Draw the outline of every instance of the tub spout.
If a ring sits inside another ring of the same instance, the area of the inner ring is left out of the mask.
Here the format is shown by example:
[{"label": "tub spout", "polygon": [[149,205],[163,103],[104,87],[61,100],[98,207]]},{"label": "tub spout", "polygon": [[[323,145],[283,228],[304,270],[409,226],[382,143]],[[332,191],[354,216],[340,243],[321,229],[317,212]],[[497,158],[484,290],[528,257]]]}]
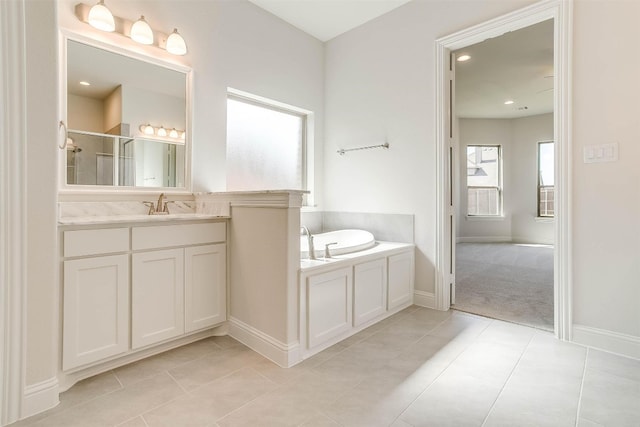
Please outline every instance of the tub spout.
[{"label": "tub spout", "polygon": [[313,235],[311,234],[306,226],[302,226],[301,229],[306,234],[308,241],[308,257],[311,261],[316,259],[314,246],[313,241]]}]

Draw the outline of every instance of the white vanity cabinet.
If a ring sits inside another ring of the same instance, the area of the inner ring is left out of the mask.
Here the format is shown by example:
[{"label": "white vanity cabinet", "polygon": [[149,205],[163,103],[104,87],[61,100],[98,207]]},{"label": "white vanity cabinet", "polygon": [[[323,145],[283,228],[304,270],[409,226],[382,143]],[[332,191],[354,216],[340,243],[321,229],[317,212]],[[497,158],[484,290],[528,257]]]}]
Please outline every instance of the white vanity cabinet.
[{"label": "white vanity cabinet", "polygon": [[64,261],[63,270],[63,369],[68,369],[124,353],[128,350],[129,342],[129,255],[124,253],[129,250],[129,230],[125,228],[69,231],[64,233],[64,253],[69,257],[83,257]]},{"label": "white vanity cabinet", "polygon": [[216,325],[226,320],[226,244],[214,244],[212,245],[198,246],[185,248],[185,329],[187,333]]},{"label": "white vanity cabinet", "polygon": [[105,361],[162,343],[221,324],[226,320],[226,222],[173,223],[158,225],[134,225],[117,228],[91,228],[63,231],[63,370],[71,370]]},{"label": "white vanity cabinet", "polygon": [[132,257],[131,310],[131,340],[132,348],[136,349],[182,335],[185,331],[184,323],[184,249],[178,248],[150,252],[134,253]]}]

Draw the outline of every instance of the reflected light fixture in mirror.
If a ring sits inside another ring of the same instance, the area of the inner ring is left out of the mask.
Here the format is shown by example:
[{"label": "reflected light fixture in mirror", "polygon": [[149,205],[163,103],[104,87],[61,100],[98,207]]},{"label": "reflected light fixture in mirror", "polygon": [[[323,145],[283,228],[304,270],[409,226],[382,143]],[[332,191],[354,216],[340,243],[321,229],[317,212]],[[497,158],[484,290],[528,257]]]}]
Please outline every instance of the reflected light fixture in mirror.
[{"label": "reflected light fixture in mirror", "polygon": [[131,39],[137,42],[142,44],[149,45],[153,44],[154,40],[154,36],[153,32],[151,28],[145,20],[144,15],[131,26],[130,35]]},{"label": "reflected light fixture in mirror", "polygon": [[115,22],[114,17],[110,10],[104,5],[104,0],[100,0],[99,2],[90,9],[87,20],[90,25],[100,30],[109,32],[113,32],[115,29]]},{"label": "reflected light fixture in mirror", "polygon": [[185,41],[175,28],[174,28],[173,32],[168,36],[166,43],[166,49],[169,53],[177,55],[184,55],[187,53],[187,49]]}]

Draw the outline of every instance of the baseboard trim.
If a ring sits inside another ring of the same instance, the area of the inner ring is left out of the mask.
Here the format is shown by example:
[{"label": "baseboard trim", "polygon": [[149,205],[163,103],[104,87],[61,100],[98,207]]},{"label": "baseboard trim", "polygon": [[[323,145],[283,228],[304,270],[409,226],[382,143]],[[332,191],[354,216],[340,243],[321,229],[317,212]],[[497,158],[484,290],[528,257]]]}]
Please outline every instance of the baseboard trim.
[{"label": "baseboard trim", "polygon": [[34,384],[25,386],[23,404],[21,414],[21,419],[29,417],[52,408],[59,404],[59,390],[57,377],[54,377],[47,380]]},{"label": "baseboard trim", "polygon": [[509,236],[479,236],[475,237],[457,237],[456,240],[457,243],[504,243],[511,242],[512,238]]},{"label": "baseboard trim", "polygon": [[633,336],[586,326],[582,325],[573,325],[572,336],[574,342],[605,351],[618,354],[636,359],[640,359],[640,337]]},{"label": "baseboard trim", "polygon": [[300,346],[298,341],[292,344],[286,344],[255,328],[233,317],[229,318],[229,335],[240,342],[282,367],[290,367],[297,363],[301,360]]},{"label": "baseboard trim", "polygon": [[435,294],[433,293],[423,291],[415,290],[414,293],[414,304],[423,307],[434,309],[436,309],[436,303]]}]

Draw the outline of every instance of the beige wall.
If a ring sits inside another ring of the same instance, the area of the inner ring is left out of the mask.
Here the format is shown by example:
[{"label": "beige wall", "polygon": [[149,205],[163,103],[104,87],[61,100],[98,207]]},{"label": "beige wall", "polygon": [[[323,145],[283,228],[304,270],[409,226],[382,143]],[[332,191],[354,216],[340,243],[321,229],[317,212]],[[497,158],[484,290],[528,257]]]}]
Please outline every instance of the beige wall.
[{"label": "beige wall", "polygon": [[[459,0],[431,0],[410,2],[368,23],[329,41],[325,48],[325,156],[324,165],[325,189],[323,210],[332,211],[415,214],[416,272],[416,290],[431,293],[435,291],[436,227],[436,196],[435,77],[436,39],[532,3],[528,0]],[[390,144],[390,150],[370,150],[338,156],[336,149],[379,144],[387,140]]]},{"label": "beige wall", "polygon": [[[492,1],[413,1],[326,44],[326,87],[325,210],[335,210],[415,213],[417,253],[416,290],[434,292],[435,231],[435,93],[435,39],[481,22],[531,2]],[[620,0],[599,1],[579,0],[574,2],[573,37],[573,133],[571,210],[573,263],[573,323],[624,335],[632,343],[640,338],[640,288],[637,284],[640,276],[640,170],[636,164],[640,154],[640,129],[636,104],[640,88],[640,57],[628,54],[636,51],[640,33],[636,20],[640,13],[640,2]],[[614,163],[583,164],[582,159],[584,145],[618,142],[621,159]],[[336,148],[369,144],[387,138],[392,149],[342,157],[334,155]]]},{"label": "beige wall", "polygon": [[105,132],[105,113],[103,101],[86,97],[68,94],[67,99],[67,122],[69,129],[101,133]]},{"label": "beige wall", "polygon": [[[576,1],[574,12],[573,87],[573,191],[572,195],[574,312],[574,323],[633,336],[639,339],[640,335],[640,182],[640,125],[637,103],[640,92],[640,56],[628,54],[636,51],[640,33],[637,19],[640,14],[640,1]],[[612,142],[619,143],[619,161],[611,163],[582,163],[584,146]]]},{"label": "beige wall", "polygon": [[57,370],[59,336],[57,328],[58,302],[58,277],[56,224],[57,164],[57,153],[56,142],[58,117],[57,46],[57,32],[54,2],[26,1],[27,105],[27,180],[26,184],[27,228],[26,258],[27,262],[27,294],[26,323],[27,329],[26,384],[31,385],[49,380],[56,376]]}]

